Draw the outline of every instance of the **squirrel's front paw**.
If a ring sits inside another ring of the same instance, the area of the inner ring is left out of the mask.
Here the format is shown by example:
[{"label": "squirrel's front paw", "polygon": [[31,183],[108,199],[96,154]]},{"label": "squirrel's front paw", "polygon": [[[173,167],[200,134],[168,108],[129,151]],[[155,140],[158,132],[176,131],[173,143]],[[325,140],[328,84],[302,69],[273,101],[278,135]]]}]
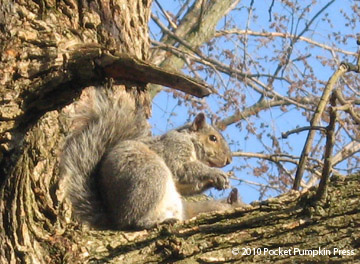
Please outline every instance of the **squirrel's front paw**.
[{"label": "squirrel's front paw", "polygon": [[213,187],[214,187],[219,190],[221,190],[226,189],[230,187],[229,179],[228,175],[224,172],[220,171],[222,172],[215,174],[212,180],[213,182]]}]

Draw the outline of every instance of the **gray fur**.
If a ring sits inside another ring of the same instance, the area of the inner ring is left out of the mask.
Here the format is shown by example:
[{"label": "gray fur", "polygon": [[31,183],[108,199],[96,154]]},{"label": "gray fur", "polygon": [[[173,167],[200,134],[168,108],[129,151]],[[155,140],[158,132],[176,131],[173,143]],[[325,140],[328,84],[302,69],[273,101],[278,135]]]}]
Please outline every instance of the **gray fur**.
[{"label": "gray fur", "polygon": [[119,142],[125,140],[138,139],[149,135],[149,126],[142,111],[135,112],[126,100],[115,102],[111,101],[106,94],[96,89],[93,104],[91,105],[83,105],[76,118],[83,119],[87,122],[80,131],[75,131],[68,137],[64,147],[61,159],[61,175],[67,178],[67,193],[73,205],[75,214],[83,221],[93,226],[100,227],[108,225],[109,220],[106,216],[105,207],[100,197],[99,190],[96,189],[98,178],[98,165],[105,153]]},{"label": "gray fur", "polygon": [[[227,174],[215,167],[222,167],[231,162],[231,152],[225,140],[217,130],[206,122],[204,114],[199,114],[192,123],[158,137],[151,137],[148,123],[142,111],[135,111],[126,97],[119,100],[114,100],[112,95],[108,96],[101,90],[96,90],[92,104],[84,105],[78,112],[76,117],[84,123],[80,128],[72,132],[65,144],[61,159],[61,175],[66,178],[67,193],[72,203],[75,214],[80,220],[98,228],[148,228],[169,219],[183,220],[187,215],[193,216],[198,211],[213,211],[221,208],[226,209],[230,206],[225,203],[212,203],[207,203],[206,207],[189,205],[181,200],[180,194],[185,195],[190,195],[198,193],[212,187],[219,189],[227,188],[229,183]],[[186,213],[189,209],[193,213]]]},{"label": "gray fur", "polygon": [[[223,136],[213,127],[207,124],[203,124],[203,126],[194,131],[189,124],[178,129],[170,131],[162,136],[154,138],[144,138],[146,144],[160,156],[161,156],[172,172],[177,188],[181,195],[191,195],[200,193],[210,188],[214,187],[220,190],[228,188],[229,184],[228,176],[225,172],[213,166],[222,167],[231,162],[231,152]],[[219,139],[216,146],[210,145],[207,140],[208,136],[215,134]]]}]

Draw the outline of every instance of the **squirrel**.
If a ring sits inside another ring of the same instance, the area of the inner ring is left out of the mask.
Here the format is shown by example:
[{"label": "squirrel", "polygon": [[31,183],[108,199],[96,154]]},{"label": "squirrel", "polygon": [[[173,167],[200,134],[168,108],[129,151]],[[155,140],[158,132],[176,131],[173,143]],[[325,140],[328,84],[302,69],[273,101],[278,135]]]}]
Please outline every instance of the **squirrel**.
[{"label": "squirrel", "polygon": [[170,131],[160,136],[151,136],[150,126],[141,108],[136,110],[129,97],[123,96],[114,99],[114,93],[97,87],[92,93],[92,103],[82,103],[73,120],[82,123],[67,137],[60,160],[60,173],[66,181],[66,193],[72,203],[74,214],[82,221],[93,227],[103,229],[140,229],[149,228],[166,221],[189,219],[202,212],[225,210],[233,207],[237,202],[237,198],[233,198],[223,201],[215,201],[189,202],[181,197],[200,193],[212,187],[221,190],[229,187],[228,175],[220,169],[230,163],[232,159],[230,148],[222,135],[211,125],[207,123],[204,113],[198,114],[192,122],[181,127]]}]

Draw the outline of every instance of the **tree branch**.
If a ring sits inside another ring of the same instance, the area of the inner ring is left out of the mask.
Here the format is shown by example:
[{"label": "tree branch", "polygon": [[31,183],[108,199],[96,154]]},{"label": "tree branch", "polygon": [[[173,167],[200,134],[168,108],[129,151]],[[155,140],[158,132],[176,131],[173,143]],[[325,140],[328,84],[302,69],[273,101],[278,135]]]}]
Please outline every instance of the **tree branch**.
[{"label": "tree branch", "polygon": [[326,128],[321,126],[313,126],[315,127],[308,126],[304,126],[306,127],[302,127],[298,128],[285,132],[282,133],[282,138],[286,139],[289,135],[302,132],[303,131],[314,130],[318,130],[326,132]]},{"label": "tree branch", "polygon": [[115,79],[121,79],[130,80],[136,82],[151,83],[158,84],[173,88],[198,97],[203,97],[209,95],[211,91],[208,85],[202,81],[191,78],[171,69],[161,68],[126,54],[119,54],[111,55],[107,53],[101,56],[97,61],[98,65],[102,67],[107,77],[111,77]]},{"label": "tree branch", "polygon": [[[161,41],[167,45],[172,46],[181,39],[190,45],[186,46],[180,46],[180,50],[187,50],[190,46],[192,50],[196,50],[200,45],[206,42],[213,37],[217,23],[225,14],[235,7],[240,0],[223,0],[221,1],[207,1],[205,7],[201,5],[201,1],[194,1],[194,4],[190,8],[187,14],[185,14],[176,29],[172,34],[178,37],[180,39],[173,38],[173,36],[168,34],[168,30],[164,30],[164,35]],[[174,56],[166,56],[166,52],[162,51],[154,51],[151,58],[153,63],[163,68],[167,68],[171,67],[179,70],[183,67],[184,61]],[[162,88],[151,85],[150,90],[151,96],[154,97]],[[202,9],[203,11],[202,20],[199,22],[199,16]]]},{"label": "tree branch", "polygon": [[[283,38],[288,38],[292,39],[296,37],[296,35],[285,32],[286,33],[278,32],[260,32],[248,30],[230,29],[228,30],[221,30],[216,32],[215,35],[217,37],[233,34],[239,35],[243,35],[258,36],[268,38],[278,37]],[[352,56],[356,56],[358,54],[355,52],[348,51],[338,48],[329,46],[325,44],[321,43],[318,42],[306,37],[301,36],[297,39],[303,41],[315,46],[322,48],[326,50],[338,52],[343,54]]]},{"label": "tree branch", "polygon": [[[208,66],[213,67],[219,71],[226,74],[238,79],[239,80],[245,82],[249,85],[256,91],[262,95],[277,100],[282,100],[288,104],[292,104],[309,111],[312,109],[301,103],[302,100],[295,99],[283,96],[253,77],[270,77],[276,79],[273,75],[253,74],[245,74],[240,70],[233,68],[214,59],[207,57],[203,55],[198,51],[195,53],[201,58],[198,58],[192,54],[190,54],[185,51],[157,42],[153,41],[154,44],[159,45],[163,49],[170,51],[180,58],[182,57],[182,53],[186,54],[191,57],[195,61]],[[310,102],[304,98],[304,101]]]},{"label": "tree branch", "polygon": [[342,110],[348,113],[353,119],[357,124],[360,124],[360,115],[359,115],[354,111],[353,104],[353,103],[354,102],[345,100],[340,89],[335,89],[335,95],[338,100],[342,106],[336,108],[339,110]]},{"label": "tree branch", "polygon": [[348,144],[340,151],[335,155],[333,157],[333,164],[335,165],[339,163],[356,153],[360,151],[360,142],[352,141]]},{"label": "tree branch", "polygon": [[216,125],[219,129],[224,130],[228,126],[235,123],[245,119],[251,116],[255,115],[261,111],[264,110],[268,109],[272,107],[284,105],[289,105],[289,103],[283,100],[278,100],[274,99],[270,100],[262,99],[256,103],[249,107],[248,107],[241,111],[237,111],[234,115],[228,117],[216,123]]},{"label": "tree branch", "polygon": [[[299,165],[299,157],[287,154],[265,154],[261,153],[241,152],[238,151],[231,154],[235,157],[244,157],[251,158],[264,159],[275,163],[286,162],[291,163],[295,165]],[[320,177],[321,173],[317,170],[315,168],[316,166],[310,166],[312,167],[307,166],[307,169],[313,173],[318,177]],[[318,164],[317,166],[322,166],[323,166],[323,162],[317,159],[311,158],[310,159]],[[308,188],[310,187],[309,184],[305,183],[302,179],[301,186],[301,187]]]},{"label": "tree branch", "polygon": [[[348,67],[343,64],[341,64],[335,73],[331,77],[328,82],[324,90],[314,115],[311,121],[311,127],[318,126],[322,114],[329,100],[332,91],[339,78],[343,75],[348,71]],[[311,130],[308,134],[301,156],[298,168],[296,172],[294,184],[292,189],[298,190],[300,185],[301,179],[304,172],[308,157],[315,135],[315,131]]]},{"label": "tree branch", "polygon": [[336,102],[336,96],[335,92],[333,92],[330,101],[331,106],[330,107],[330,119],[328,127],[327,126],[326,141],[324,159],[324,164],[320,181],[317,191],[316,196],[316,200],[320,200],[326,196],[327,185],[332,169],[333,162],[332,159],[332,153],[333,147],[335,143],[335,128],[337,116],[336,109],[335,110]]}]

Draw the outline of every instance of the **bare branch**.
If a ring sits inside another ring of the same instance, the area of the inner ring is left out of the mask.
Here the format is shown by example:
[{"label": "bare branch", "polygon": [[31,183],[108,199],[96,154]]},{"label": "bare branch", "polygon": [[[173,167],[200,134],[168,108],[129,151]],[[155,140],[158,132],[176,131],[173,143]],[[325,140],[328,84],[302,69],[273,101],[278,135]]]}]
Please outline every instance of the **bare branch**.
[{"label": "bare branch", "polygon": [[[239,35],[244,35],[257,36],[269,38],[277,37],[286,38],[295,38],[296,36],[292,34],[288,33],[276,32],[260,32],[248,30],[230,29],[228,30],[221,30],[216,32],[215,36],[218,37],[226,35],[230,35],[234,34]],[[326,50],[338,52],[347,55],[355,56],[358,54],[355,52],[348,51],[338,48],[334,47],[315,41],[312,39],[305,37],[301,36],[297,38],[300,40],[321,48]]]},{"label": "bare branch", "polygon": [[[293,163],[291,164],[298,165],[299,163],[299,157],[287,154],[266,154],[260,153],[244,152],[240,152],[238,151],[231,154],[235,157],[241,157],[254,158],[267,160],[278,164],[282,162]],[[315,174],[315,175],[311,178],[316,180],[322,175],[319,171],[314,168],[317,166],[323,166],[323,162],[320,160],[312,158],[309,159],[313,161],[318,165],[314,166],[307,166],[307,168],[306,169]],[[306,183],[302,179],[301,183],[301,187],[306,188],[312,187],[313,181]]]},{"label": "bare branch", "polygon": [[348,158],[354,154],[360,151],[360,142],[353,141],[348,144],[340,151],[335,155],[333,157],[333,164],[335,165],[339,163]]},{"label": "bare branch", "polygon": [[[241,71],[235,68],[233,68],[214,59],[209,58],[203,55],[202,55],[200,51],[196,51],[196,52],[192,50],[196,55],[200,57],[200,58],[193,57],[194,61],[207,65],[211,64],[219,71],[223,73],[227,74],[240,80],[241,81],[246,81],[247,84],[251,86],[254,90],[267,97],[276,99],[277,100],[283,100],[289,104],[293,104],[297,106],[306,110],[311,111],[312,109],[304,104],[301,103],[301,100],[297,99],[293,99],[289,97],[283,96],[275,91],[274,90],[253,77],[269,77],[274,78],[274,75],[254,74],[245,74]],[[162,49],[163,48],[172,52],[181,58],[181,52],[185,52],[177,49],[173,47],[162,44],[154,41],[151,43],[159,45]],[[308,104],[308,100],[306,100]],[[189,53],[186,54],[190,55]]]},{"label": "bare branch", "polygon": [[[345,74],[349,69],[343,64],[341,64],[338,69],[331,77],[328,82],[324,90],[314,115],[311,121],[311,126],[317,126],[321,118],[321,116],[329,100],[332,91],[335,85],[341,76]],[[298,168],[296,174],[293,189],[298,190],[305,167],[312,144],[315,136],[315,130],[310,130],[307,137],[301,156]]]},{"label": "bare branch", "polygon": [[250,84],[252,83],[248,83],[253,89],[263,95],[271,98],[273,97],[278,99],[282,99],[290,104],[293,104],[299,107],[309,111],[311,111],[313,110],[309,107],[301,103],[301,100],[293,99],[290,97],[283,96],[280,94],[274,91],[274,89],[263,83],[257,79],[253,78],[249,78],[252,82],[260,86],[260,87],[264,89],[265,90],[262,90],[253,85]]},{"label": "bare branch", "polygon": [[302,131],[315,130],[319,130],[325,132],[326,132],[326,127],[318,126],[310,127],[312,126],[304,126],[306,127],[302,127],[298,128],[285,132],[282,133],[282,138],[286,139],[289,135],[302,132]]},{"label": "bare branch", "polygon": [[277,187],[272,186],[268,184],[264,184],[248,180],[236,178],[233,180],[236,180],[240,182],[243,182],[249,185],[259,186],[259,187],[272,189],[276,191],[279,191],[279,187],[275,186]]},{"label": "bare branch", "polygon": [[269,109],[272,107],[284,105],[289,105],[289,103],[284,100],[278,100],[274,99],[270,100],[261,99],[263,100],[259,101],[253,105],[241,111],[237,111],[234,115],[228,117],[216,123],[216,125],[219,129],[223,130],[228,126],[235,123],[245,119],[258,113],[263,110]]},{"label": "bare branch", "polygon": [[335,95],[336,97],[342,105],[343,106],[337,107],[338,110],[342,110],[348,113],[353,119],[357,124],[360,124],[360,115],[357,114],[354,110],[352,101],[348,101],[344,98],[340,89],[336,89],[335,91]]},{"label": "bare branch", "polygon": [[316,196],[316,199],[319,200],[325,197],[326,197],[327,184],[331,173],[333,164],[332,159],[332,153],[333,147],[335,144],[335,127],[336,123],[337,115],[335,108],[336,104],[336,95],[333,91],[330,101],[331,105],[330,110],[330,120],[329,124],[327,128],[326,138],[326,142],[324,158],[324,166],[322,172],[322,174],[318,188]]},{"label": "bare branch", "polygon": [[159,2],[158,0],[154,0],[156,4],[167,20],[170,26],[175,29],[177,28],[177,26],[171,18],[168,13],[167,13]]},{"label": "bare branch", "polygon": [[269,16],[269,22],[273,21],[272,20],[272,9],[274,5],[274,1],[276,0],[272,0],[271,4],[268,10]]},{"label": "bare branch", "polygon": [[267,154],[259,153],[245,152],[241,152],[237,151],[232,153],[232,156],[241,157],[256,158],[261,159],[265,159],[274,162],[287,162],[292,163],[296,165],[298,164],[298,161],[299,157],[291,156],[293,155],[279,154]]}]

